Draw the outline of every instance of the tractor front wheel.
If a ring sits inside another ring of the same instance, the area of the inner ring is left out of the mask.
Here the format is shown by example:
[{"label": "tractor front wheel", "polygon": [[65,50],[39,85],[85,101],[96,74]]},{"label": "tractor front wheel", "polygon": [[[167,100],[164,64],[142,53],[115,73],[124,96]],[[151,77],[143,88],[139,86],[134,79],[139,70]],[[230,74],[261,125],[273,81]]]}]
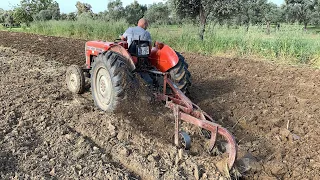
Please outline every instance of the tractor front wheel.
[{"label": "tractor front wheel", "polygon": [[85,88],[85,79],[83,71],[79,66],[76,65],[72,65],[68,67],[66,73],[66,80],[67,86],[70,91],[74,93],[79,94],[83,93]]},{"label": "tractor front wheel", "polygon": [[91,73],[91,81],[92,95],[96,106],[105,111],[110,112],[115,112],[119,110],[122,103],[126,98],[129,87],[130,82],[134,79],[132,73],[128,69],[122,56],[116,53],[111,51],[107,51],[99,55],[98,56],[93,63]]}]

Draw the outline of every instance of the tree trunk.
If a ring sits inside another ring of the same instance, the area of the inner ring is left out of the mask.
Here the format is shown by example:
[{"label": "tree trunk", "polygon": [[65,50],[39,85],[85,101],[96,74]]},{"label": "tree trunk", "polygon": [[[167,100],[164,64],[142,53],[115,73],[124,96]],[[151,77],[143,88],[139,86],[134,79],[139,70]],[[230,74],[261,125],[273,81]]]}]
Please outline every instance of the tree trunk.
[{"label": "tree trunk", "polygon": [[200,29],[199,36],[202,41],[204,38],[205,27],[206,25],[207,16],[206,16],[204,8],[201,6],[200,9]]},{"label": "tree trunk", "polygon": [[270,21],[267,21],[267,35],[271,34],[270,33]]},{"label": "tree trunk", "polygon": [[250,31],[249,30],[250,22],[251,21],[250,16],[248,12],[249,12],[249,9],[247,9],[246,18],[247,16],[246,25],[246,32]]},{"label": "tree trunk", "polygon": [[199,36],[202,41],[204,39],[205,25],[206,24],[201,23],[200,27],[201,25],[200,30]]},{"label": "tree trunk", "polygon": [[309,23],[304,23],[304,31],[307,31],[307,24]]}]

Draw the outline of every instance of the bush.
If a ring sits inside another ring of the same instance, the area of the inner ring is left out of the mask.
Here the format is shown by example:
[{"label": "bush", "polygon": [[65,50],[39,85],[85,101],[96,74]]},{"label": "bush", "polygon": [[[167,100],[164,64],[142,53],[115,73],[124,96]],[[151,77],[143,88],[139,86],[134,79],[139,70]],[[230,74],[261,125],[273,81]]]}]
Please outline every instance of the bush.
[{"label": "bush", "polygon": [[39,13],[34,16],[34,20],[39,21],[44,21],[51,20],[52,18],[52,12],[49,10],[41,10]]},{"label": "bush", "polygon": [[21,26],[21,28],[25,31],[27,28],[28,27],[26,23],[22,23]]},{"label": "bush", "polygon": [[77,16],[77,20],[80,21],[84,21],[93,20],[93,14],[90,12],[85,12]]}]

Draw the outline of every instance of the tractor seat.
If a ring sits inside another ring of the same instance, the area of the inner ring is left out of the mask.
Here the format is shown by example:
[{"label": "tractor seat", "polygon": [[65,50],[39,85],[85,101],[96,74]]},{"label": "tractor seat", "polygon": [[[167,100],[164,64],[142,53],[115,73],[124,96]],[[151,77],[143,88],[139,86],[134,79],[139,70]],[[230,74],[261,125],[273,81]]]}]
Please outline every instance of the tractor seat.
[{"label": "tractor seat", "polygon": [[150,53],[150,42],[148,41],[137,40],[133,40],[129,48],[128,49],[129,53],[133,56],[140,57],[148,57]]}]

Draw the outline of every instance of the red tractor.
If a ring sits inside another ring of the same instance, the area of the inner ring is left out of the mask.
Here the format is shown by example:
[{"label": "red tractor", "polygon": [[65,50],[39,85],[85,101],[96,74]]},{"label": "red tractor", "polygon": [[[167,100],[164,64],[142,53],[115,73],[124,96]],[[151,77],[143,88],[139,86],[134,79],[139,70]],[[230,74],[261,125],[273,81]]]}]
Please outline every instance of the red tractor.
[{"label": "red tractor", "polygon": [[234,138],[228,130],[215,123],[213,119],[190,100],[185,94],[188,90],[191,84],[190,80],[191,76],[188,70],[188,64],[185,62],[184,57],[167,45],[156,42],[152,48],[148,41],[134,40],[129,48],[127,41],[116,40],[115,42],[93,41],[87,42],[85,47],[86,59],[86,68],[81,68],[73,64],[67,69],[66,78],[68,89],[74,93],[83,93],[85,88],[85,76],[91,78],[91,89],[95,105],[101,109],[108,112],[114,112],[120,110],[121,105],[130,91],[130,85],[135,79],[135,74],[139,74],[153,92],[155,99],[165,102],[166,106],[174,111],[175,123],[175,144],[180,147],[182,143],[185,149],[190,148],[191,143],[191,139],[187,133],[180,130],[180,124],[182,120],[200,127],[209,134],[210,143],[209,150],[213,150],[216,144],[217,136],[222,137],[227,144],[225,152],[229,153],[227,166],[231,169],[235,161],[237,152],[237,146]]}]

